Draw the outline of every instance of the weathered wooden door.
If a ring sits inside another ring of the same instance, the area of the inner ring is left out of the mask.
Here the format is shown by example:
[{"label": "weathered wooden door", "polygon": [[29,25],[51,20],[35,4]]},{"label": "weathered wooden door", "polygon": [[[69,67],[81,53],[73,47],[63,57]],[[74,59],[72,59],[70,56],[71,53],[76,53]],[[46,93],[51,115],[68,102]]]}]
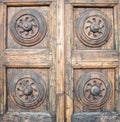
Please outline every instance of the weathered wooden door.
[{"label": "weathered wooden door", "polygon": [[4,0],[0,2],[0,35],[1,33],[0,40],[0,76],[0,111],[1,115],[0,118],[0,122],[55,122],[56,114],[56,104],[57,106],[56,99],[57,87],[56,70],[56,55],[57,33],[57,11],[56,0]]},{"label": "weathered wooden door", "polygon": [[119,55],[120,46],[119,42],[120,30],[119,14],[120,6],[118,0],[45,0],[1,0],[0,3],[0,122],[120,122],[119,112],[120,114],[120,87],[119,70],[120,72],[119,64],[120,60]]},{"label": "weathered wooden door", "polygon": [[65,94],[66,98],[65,102],[66,110],[66,122],[71,122],[71,117],[73,122],[120,122],[120,119],[118,115],[120,111],[120,91],[119,87],[120,83],[119,74],[120,69],[119,66],[119,48],[120,50],[119,37],[120,33],[119,32],[120,27],[119,23],[120,15],[120,10],[119,1],[115,0],[65,0],[65,26],[64,24],[65,31],[65,52],[66,57],[65,62],[66,66],[65,85]]}]

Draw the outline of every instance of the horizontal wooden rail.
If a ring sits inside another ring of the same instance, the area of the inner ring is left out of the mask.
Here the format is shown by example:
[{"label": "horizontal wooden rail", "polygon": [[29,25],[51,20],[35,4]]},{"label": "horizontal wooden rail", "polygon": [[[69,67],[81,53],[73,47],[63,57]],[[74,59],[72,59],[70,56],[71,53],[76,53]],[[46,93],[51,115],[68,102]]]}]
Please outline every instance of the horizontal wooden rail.
[{"label": "horizontal wooden rail", "polygon": [[30,50],[25,49],[21,50],[17,49],[16,50],[12,50],[6,49],[8,50],[5,50],[3,54],[4,56],[5,57],[1,57],[5,60],[3,61],[5,66],[10,67],[27,67],[25,66],[30,67],[50,67],[52,64],[52,55],[50,50],[46,49],[36,49],[38,50],[34,49]]},{"label": "horizontal wooden rail", "polygon": [[114,51],[103,51],[97,50],[99,51],[89,50],[76,50],[72,52],[72,65],[74,68],[78,68],[82,67],[91,68],[95,67],[99,68],[100,66],[100,68],[107,67],[117,67],[118,65],[118,52]]},{"label": "horizontal wooden rail", "polygon": [[69,3],[74,5],[77,6],[90,6],[88,7],[93,6],[102,6],[100,7],[106,6],[110,7],[111,6],[115,6],[118,2],[118,0],[65,0],[65,3]]}]

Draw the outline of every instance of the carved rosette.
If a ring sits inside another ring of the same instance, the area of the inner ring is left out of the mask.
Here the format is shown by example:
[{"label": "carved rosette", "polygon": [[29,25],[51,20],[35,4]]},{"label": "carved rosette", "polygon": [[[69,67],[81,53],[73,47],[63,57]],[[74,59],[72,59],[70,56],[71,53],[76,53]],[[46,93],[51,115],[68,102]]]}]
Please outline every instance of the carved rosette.
[{"label": "carved rosette", "polygon": [[13,101],[13,102],[18,103],[16,104],[23,108],[28,109],[34,108],[39,105],[43,102],[46,95],[46,87],[45,83],[39,75],[34,73],[26,73],[24,74],[19,74],[14,77],[10,83],[10,94],[11,98]]},{"label": "carved rosette", "polygon": [[110,97],[112,93],[111,83],[105,75],[101,73],[95,72],[89,72],[91,73],[87,73],[83,75],[82,75],[78,81],[76,88],[76,93],[78,101],[84,106],[90,109],[97,109],[103,107],[107,101]]},{"label": "carved rosette", "polygon": [[15,40],[18,43],[24,46],[32,46],[39,43],[40,42],[41,42],[44,37],[46,33],[46,23],[45,19],[41,13],[35,10],[29,9],[24,9],[26,10],[22,10],[15,14],[12,19],[10,25],[10,31],[12,36]]},{"label": "carved rosette", "polygon": [[98,10],[88,10],[90,11],[86,10],[88,11],[83,12],[81,16],[80,15],[80,19],[79,17],[76,24],[76,34],[79,40],[85,45],[89,47],[98,47],[104,45],[109,39],[111,32],[111,23],[108,17],[102,12]]}]

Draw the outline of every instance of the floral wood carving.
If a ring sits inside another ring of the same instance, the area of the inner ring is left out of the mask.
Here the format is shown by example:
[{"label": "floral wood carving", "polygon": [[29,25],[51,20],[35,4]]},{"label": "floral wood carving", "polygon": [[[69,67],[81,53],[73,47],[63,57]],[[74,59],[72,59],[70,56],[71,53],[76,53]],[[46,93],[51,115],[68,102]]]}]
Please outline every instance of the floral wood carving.
[{"label": "floral wood carving", "polygon": [[32,46],[37,44],[42,41],[45,36],[47,28],[46,26],[46,22],[45,19],[41,13],[35,10],[31,9],[24,9],[26,10],[21,10],[13,16],[13,17],[10,24],[10,31],[12,36],[15,40],[18,43],[24,46]]},{"label": "floral wood carving", "polygon": [[14,77],[10,83],[10,92],[11,90],[10,94],[11,98],[13,101],[14,102],[19,106],[23,108],[28,109],[34,108],[38,105],[39,105],[43,102],[46,95],[46,87],[45,83],[39,75],[35,73],[26,73],[22,74],[19,74]]},{"label": "floral wood carving", "polygon": [[83,75],[82,75],[78,81],[76,88],[76,93],[78,101],[84,106],[90,109],[97,109],[103,107],[111,95],[112,92],[111,83],[105,75],[101,73],[97,72],[89,72],[91,73],[87,73]]},{"label": "floral wood carving", "polygon": [[111,32],[111,23],[108,17],[102,12],[98,10],[88,10],[90,11],[86,10],[88,11],[83,12],[79,18],[78,18],[76,26],[76,34],[79,40],[85,45],[89,47],[98,47],[104,45],[109,39]]}]

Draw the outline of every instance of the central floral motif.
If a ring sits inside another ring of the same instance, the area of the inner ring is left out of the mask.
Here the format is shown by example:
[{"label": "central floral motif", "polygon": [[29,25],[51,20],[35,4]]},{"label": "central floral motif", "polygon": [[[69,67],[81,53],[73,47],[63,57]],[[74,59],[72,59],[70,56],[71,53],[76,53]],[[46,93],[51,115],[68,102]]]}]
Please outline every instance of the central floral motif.
[{"label": "central floral motif", "polygon": [[21,16],[17,21],[16,24],[16,29],[19,35],[23,38],[28,39],[26,38],[30,39],[28,38],[33,38],[38,32],[38,22],[36,18],[31,15],[25,15]]},{"label": "central floral motif", "polygon": [[98,16],[93,16],[89,17],[86,21],[84,25],[84,31],[87,36],[92,39],[97,39],[101,37],[104,33],[105,29],[105,24],[103,20]]},{"label": "central floral motif", "polygon": [[28,72],[26,73],[21,73],[16,75],[12,80],[10,84],[10,92],[11,90],[10,94],[11,98],[12,99],[14,103],[23,108],[28,109],[34,108],[41,104],[44,100],[46,95],[46,85],[44,81],[42,80],[41,76],[33,72],[32,73]]},{"label": "central floral motif", "polygon": [[84,106],[90,109],[97,109],[103,107],[111,95],[112,90],[111,83],[108,78],[107,78],[105,74],[98,72],[88,72],[90,73],[85,73],[85,74],[81,76],[77,83],[76,88],[76,95],[79,102]]},{"label": "central floral motif", "polygon": [[90,9],[92,10],[87,10],[82,13],[79,18],[76,19],[76,35],[79,40],[86,46],[91,47],[95,47],[95,48],[103,45],[108,41],[111,33],[111,24],[110,20],[107,15],[103,12],[97,9]]},{"label": "central floral motif", "polygon": [[39,93],[39,88],[36,86],[39,86],[35,83],[36,82],[29,78],[24,78],[20,80],[19,80],[17,84],[16,85],[16,94],[19,98],[20,99],[25,102],[30,102],[34,101],[37,97]]},{"label": "central floral motif", "polygon": [[102,83],[104,82],[99,79],[92,79],[90,80],[85,84],[84,88],[84,92],[85,96],[89,101],[94,102],[100,101],[100,99],[101,99],[105,96],[106,92],[106,88],[104,83]]}]

